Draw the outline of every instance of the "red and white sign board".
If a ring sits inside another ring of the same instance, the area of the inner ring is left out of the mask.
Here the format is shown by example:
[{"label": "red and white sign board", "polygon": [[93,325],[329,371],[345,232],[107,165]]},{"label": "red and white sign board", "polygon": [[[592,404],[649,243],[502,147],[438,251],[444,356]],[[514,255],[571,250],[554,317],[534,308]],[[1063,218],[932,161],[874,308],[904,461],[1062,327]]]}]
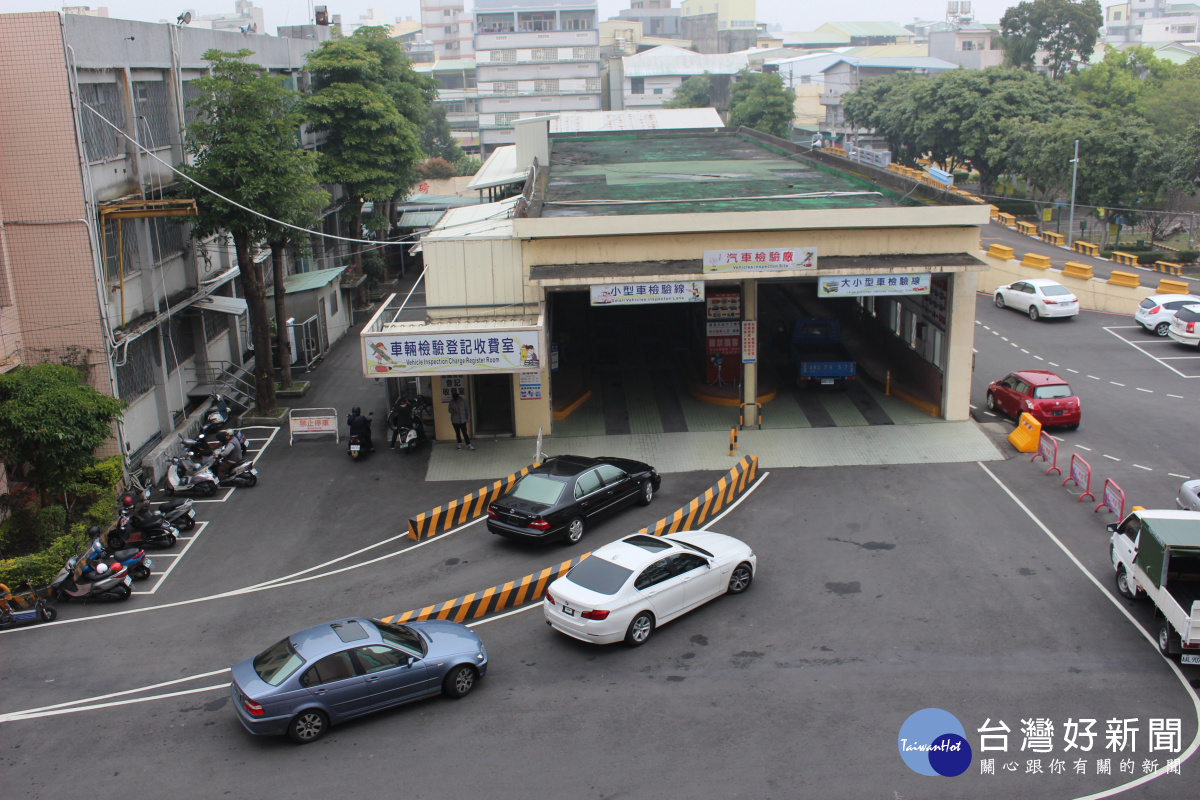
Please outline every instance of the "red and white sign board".
[{"label": "red and white sign board", "polygon": [[340,437],[339,418],[335,408],[316,408],[314,409],[290,409],[289,414],[289,445],[293,444],[295,435],[312,434],[323,434],[334,433],[340,443]]}]

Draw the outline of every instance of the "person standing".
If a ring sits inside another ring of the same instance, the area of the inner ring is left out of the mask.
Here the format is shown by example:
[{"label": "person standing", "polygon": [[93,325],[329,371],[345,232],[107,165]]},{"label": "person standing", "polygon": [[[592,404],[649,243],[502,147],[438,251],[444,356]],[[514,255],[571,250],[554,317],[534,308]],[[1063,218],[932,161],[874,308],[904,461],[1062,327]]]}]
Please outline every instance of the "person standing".
[{"label": "person standing", "polygon": [[451,398],[448,408],[458,444],[456,449],[462,449],[464,442],[470,450],[476,450],[471,442],[468,430],[468,424],[470,420],[470,411],[465,399],[459,395],[457,391],[452,391]]}]

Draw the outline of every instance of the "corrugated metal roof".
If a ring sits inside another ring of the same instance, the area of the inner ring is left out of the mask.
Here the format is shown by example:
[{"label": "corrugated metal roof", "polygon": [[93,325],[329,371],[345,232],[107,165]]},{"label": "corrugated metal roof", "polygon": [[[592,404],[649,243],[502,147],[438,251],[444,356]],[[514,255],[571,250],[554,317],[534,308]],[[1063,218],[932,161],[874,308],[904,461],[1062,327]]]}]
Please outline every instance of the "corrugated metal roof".
[{"label": "corrugated metal roof", "polygon": [[401,204],[401,211],[405,210],[403,206],[416,206],[408,210],[440,210],[444,207],[456,207],[479,204],[481,201],[477,195],[468,196],[427,194],[415,192],[405,197]]},{"label": "corrugated metal roof", "polygon": [[913,33],[899,24],[888,21],[867,21],[863,22],[831,22],[821,25],[816,32],[820,32],[832,30],[839,31],[851,37],[913,37]]},{"label": "corrugated metal roof", "polygon": [[712,129],[725,127],[719,115],[714,108],[663,109],[659,108],[611,111],[560,112],[556,119],[551,119],[550,133],[658,130],[700,129]]},{"label": "corrugated metal roof", "polygon": [[859,58],[851,56],[843,56],[822,71],[827,71],[838,63],[844,62],[864,68],[872,68],[906,70],[916,70],[920,69],[935,71],[958,69],[959,65],[939,59],[930,57],[920,58]]},{"label": "corrugated metal roof", "polygon": [[721,54],[703,54],[670,46],[660,46],[622,59],[626,77],[644,77],[684,75],[702,75],[705,71],[713,74],[732,75],[747,67],[750,60],[745,52]]},{"label": "corrugated metal roof", "polygon": [[[283,282],[285,295],[308,290],[320,288],[337,279],[348,267],[343,266],[293,274],[285,277]],[[274,287],[267,291],[267,296],[274,296]]]},{"label": "corrugated metal roof", "polygon": [[528,173],[530,165],[521,166],[516,163],[516,145],[507,145],[496,148],[473,178],[468,184],[467,188],[472,190],[488,188],[523,181]]},{"label": "corrugated metal roof", "polygon": [[401,214],[398,224],[399,228],[430,228],[437,224],[440,219],[445,215],[446,211],[409,211]]},{"label": "corrugated metal roof", "polygon": [[812,31],[808,32],[798,32],[786,33],[781,36],[785,46],[792,44],[830,44],[840,42],[847,43],[851,40],[849,36],[838,31]]},{"label": "corrugated metal roof", "polygon": [[448,210],[435,227],[410,249],[410,254],[423,251],[423,244],[428,241],[467,238],[481,238],[485,239],[508,238],[512,235],[512,213],[520,197],[514,197],[502,201]]},{"label": "corrugated metal roof", "polygon": [[929,56],[929,47],[927,43],[920,44],[894,44],[870,46],[848,48],[844,55],[862,58],[924,58]]}]

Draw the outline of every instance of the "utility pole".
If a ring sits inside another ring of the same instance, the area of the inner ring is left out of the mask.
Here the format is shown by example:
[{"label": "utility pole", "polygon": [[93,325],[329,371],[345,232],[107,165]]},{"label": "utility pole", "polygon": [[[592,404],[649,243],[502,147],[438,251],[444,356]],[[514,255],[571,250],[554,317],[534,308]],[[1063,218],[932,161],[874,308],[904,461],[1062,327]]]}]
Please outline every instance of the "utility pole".
[{"label": "utility pole", "polygon": [[1068,230],[1067,247],[1070,248],[1073,242],[1073,229],[1075,209],[1075,202],[1078,162],[1079,162],[1079,140],[1075,140],[1074,145],[1074,158],[1070,161],[1073,165],[1072,174],[1071,206]]}]

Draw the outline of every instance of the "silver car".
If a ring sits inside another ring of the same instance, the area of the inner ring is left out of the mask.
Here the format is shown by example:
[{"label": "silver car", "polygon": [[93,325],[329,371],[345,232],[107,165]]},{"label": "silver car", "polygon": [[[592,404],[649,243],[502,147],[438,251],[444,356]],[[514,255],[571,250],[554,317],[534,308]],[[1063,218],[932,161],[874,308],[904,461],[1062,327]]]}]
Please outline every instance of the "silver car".
[{"label": "silver car", "polygon": [[334,724],[383,709],[441,693],[456,699],[467,695],[487,670],[487,652],[481,640],[467,626],[445,621],[415,622],[401,625],[360,618],[352,618],[315,626],[291,635],[251,659],[240,662],[232,668],[231,692],[238,718],[249,732],[258,735],[287,735],[300,744],[318,740]]},{"label": "silver car", "polygon": [[1177,507],[1182,510],[1200,511],[1200,480],[1191,480],[1183,483],[1180,488],[1176,501]]}]

